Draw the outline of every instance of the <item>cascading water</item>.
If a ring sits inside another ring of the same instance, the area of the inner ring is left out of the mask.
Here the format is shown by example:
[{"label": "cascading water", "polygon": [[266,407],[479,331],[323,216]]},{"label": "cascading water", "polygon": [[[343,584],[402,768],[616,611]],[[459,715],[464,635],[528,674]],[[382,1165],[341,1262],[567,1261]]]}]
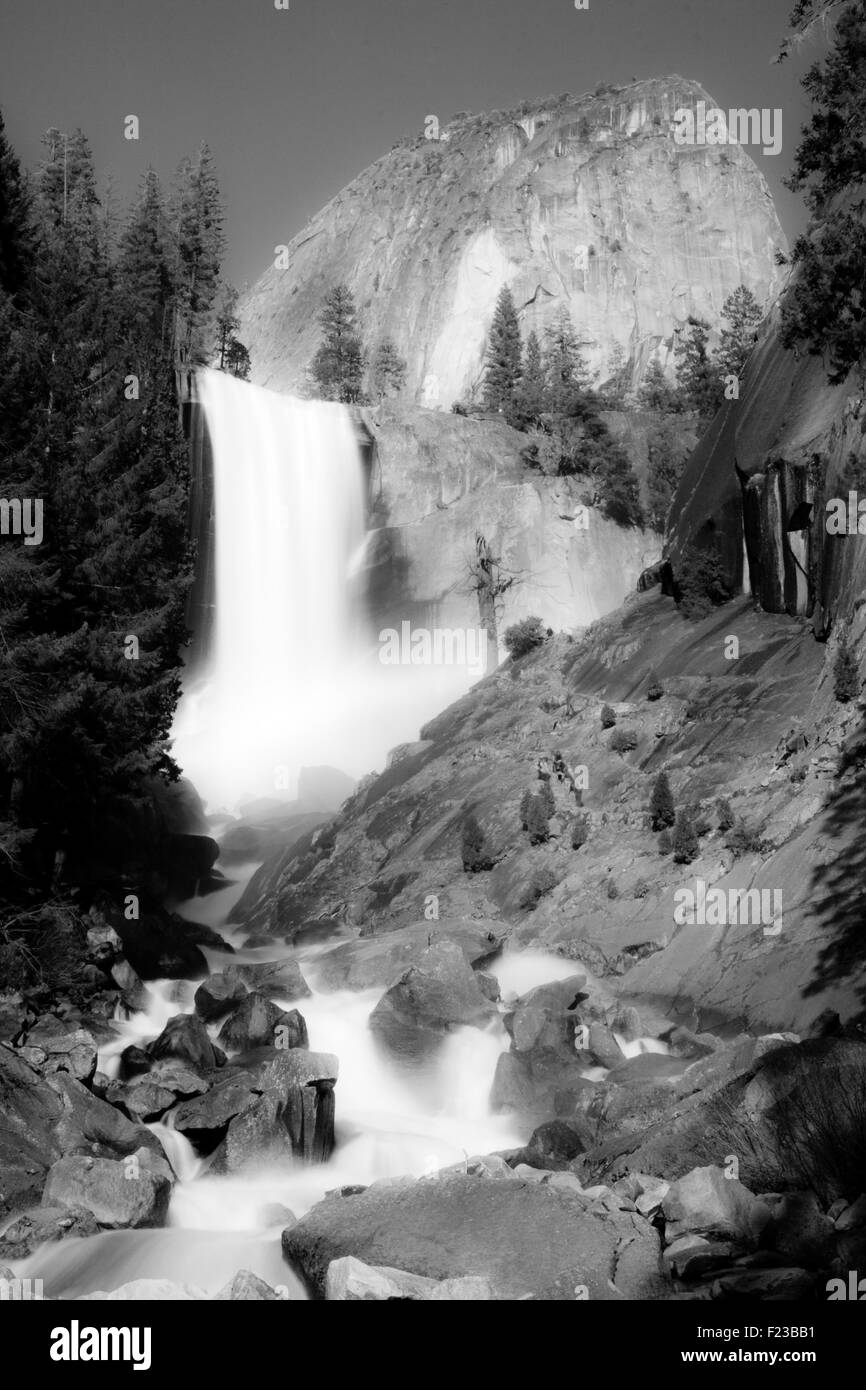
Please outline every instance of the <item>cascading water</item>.
[{"label": "cascading water", "polygon": [[[209,370],[197,382],[213,450],[216,527],[216,622],[210,666],[185,693],[175,731],[175,756],[212,808],[236,806],[245,795],[290,794],[300,766],[324,762],[359,776],[376,766],[389,746],[417,735],[418,724],[467,688],[467,672],[383,668],[365,623],[361,585],[364,544],[363,471],[350,415],[343,407],[287,399]],[[167,1279],[215,1292],[241,1268],[251,1269],[292,1298],[304,1298],[303,1288],[280,1257],[279,1230],[334,1187],[407,1174],[421,1176],[475,1155],[520,1146],[528,1137],[510,1116],[493,1115],[488,1098],[498,1057],[509,1041],[500,1019],[486,1031],[462,1027],[445,1038],[437,1055],[409,1070],[377,1045],[368,1021],[382,991],[324,993],[315,988],[319,944],[296,952],[313,996],[275,1001],[304,1012],[312,1050],[338,1055],[336,1150],[325,1166],[284,1163],[218,1177],[168,1119],[152,1126],[177,1177],[166,1230],[113,1232],[47,1246],[16,1268],[17,1274],[43,1278],[48,1297],[70,1297],[144,1278]],[[117,1035],[100,1049],[99,1071],[114,1077],[123,1048],[156,1038],[172,1015],[193,1011],[194,983],[187,981],[156,981],[149,986],[147,1007],[116,1024]],[[504,999],[575,972],[574,963],[529,951],[497,964]],[[179,906],[182,915],[222,928],[254,864],[247,864],[224,890]],[[235,964],[277,959],[295,953],[276,940],[266,948],[244,949],[242,930],[234,932]],[[206,949],[212,971],[224,969],[226,956]]]},{"label": "cascading water", "polygon": [[186,692],[175,731],[175,751],[187,774],[210,804],[234,806],[242,796],[293,792],[299,766],[324,761],[351,771],[357,756],[352,727],[355,717],[345,689],[371,652],[360,594],[359,569],[364,547],[364,476],[350,413],[341,406],[280,396],[213,370],[201,370],[196,382],[212,448],[215,526],[215,621],[210,666]]},{"label": "cascading water", "polygon": [[282,396],[210,369],[197,373],[197,393],[206,421],[213,462],[215,536],[215,621],[209,659],[187,679],[174,730],[174,755],[211,810],[236,809],[244,799],[294,797],[299,768],[327,764],[357,778],[382,766],[389,748],[418,737],[420,725],[466,691],[481,672],[468,664],[382,665],[383,648],[369,621],[365,603],[365,483],[362,457],[351,412],[343,405]]}]

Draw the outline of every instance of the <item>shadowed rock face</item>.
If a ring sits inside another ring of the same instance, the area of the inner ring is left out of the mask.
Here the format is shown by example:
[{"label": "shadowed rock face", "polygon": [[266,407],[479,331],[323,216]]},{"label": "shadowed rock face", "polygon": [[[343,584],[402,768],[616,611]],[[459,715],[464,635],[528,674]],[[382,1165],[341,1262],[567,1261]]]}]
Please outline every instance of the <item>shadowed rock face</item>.
[{"label": "shadowed rock face", "polygon": [[717,324],[724,299],[742,281],[765,303],[780,283],[772,253],[785,243],[766,184],[742,147],[677,147],[672,136],[676,109],[712,100],[696,82],[671,75],[584,95],[529,102],[512,111],[442,119],[441,140],[408,137],[350,183],[288,246],[287,269],[268,268],[241,306],[241,335],[252,353],[254,381],[278,390],[297,390],[320,339],[317,317],[324,295],[340,281],[350,285],[371,343],[390,335],[408,365],[407,391],[419,404],[446,409],[477,385],[497,295],[505,283],[512,288],[524,331],[542,331],[563,304],[570,308],[592,368],[604,371],[611,346],[619,342],[641,372],[653,351],[668,360],[674,333],[692,313]]},{"label": "shadowed rock face", "polygon": [[689,459],[671,509],[672,527],[666,551],[675,566],[686,545],[715,549],[723,561],[727,581],[735,592],[751,592],[765,611],[812,617],[817,636],[825,637],[836,617],[845,617],[862,588],[866,564],[866,542],[858,535],[828,536],[826,529],[826,502],[832,498],[849,496],[843,474],[851,456],[863,459],[864,397],[854,378],[839,386],[829,385],[821,357],[798,356],[780,346],[780,309],[778,305],[767,321],[760,340],[743,373],[739,400],[726,402]]}]

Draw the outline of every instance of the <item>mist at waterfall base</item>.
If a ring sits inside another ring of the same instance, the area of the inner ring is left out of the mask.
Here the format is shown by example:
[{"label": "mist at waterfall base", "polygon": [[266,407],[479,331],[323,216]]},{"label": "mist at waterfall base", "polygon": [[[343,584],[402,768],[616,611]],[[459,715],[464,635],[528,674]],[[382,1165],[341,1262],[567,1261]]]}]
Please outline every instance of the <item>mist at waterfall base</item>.
[{"label": "mist at waterfall base", "polygon": [[197,390],[211,446],[214,481],[215,559],[214,628],[207,666],[188,677],[173,731],[173,755],[212,811],[236,809],[244,799],[294,796],[300,767],[329,765],[357,778],[383,767],[388,749],[417,738],[422,724],[466,691],[475,676],[464,666],[384,666],[366,603],[365,476],[351,412],[343,405],[281,396],[213,369],[197,372]]}]

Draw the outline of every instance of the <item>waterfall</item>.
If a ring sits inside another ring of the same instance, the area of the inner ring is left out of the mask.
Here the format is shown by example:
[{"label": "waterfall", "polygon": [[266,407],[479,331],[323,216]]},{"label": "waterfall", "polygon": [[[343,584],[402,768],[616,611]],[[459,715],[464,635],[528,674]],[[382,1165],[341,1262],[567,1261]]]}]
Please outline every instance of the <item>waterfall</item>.
[{"label": "waterfall", "polygon": [[342,405],[284,397],[214,370],[201,370],[196,381],[212,450],[215,524],[215,623],[208,665],[186,692],[175,730],[175,755],[211,805],[234,806],[243,796],[293,796],[300,766],[326,763],[352,770],[354,718],[348,688],[370,650],[358,577],[365,536],[363,467],[351,415]]},{"label": "waterfall", "polygon": [[389,748],[418,738],[421,725],[465,692],[478,674],[464,662],[442,665],[433,659],[395,665],[383,663],[382,637],[369,624],[365,606],[365,480],[352,414],[342,405],[282,396],[212,369],[197,372],[197,388],[212,453],[215,530],[215,624],[204,668],[188,675],[173,731],[173,756],[212,810],[236,810],[245,799],[292,799],[301,767],[329,765],[357,778],[383,766]]}]

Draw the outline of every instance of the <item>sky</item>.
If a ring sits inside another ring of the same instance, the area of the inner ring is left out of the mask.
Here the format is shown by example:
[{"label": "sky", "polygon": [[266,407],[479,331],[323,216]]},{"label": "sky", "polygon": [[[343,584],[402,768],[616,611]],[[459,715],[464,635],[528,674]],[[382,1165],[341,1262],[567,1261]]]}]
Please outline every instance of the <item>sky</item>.
[{"label": "sky", "polygon": [[[278,10],[271,0],[0,0],[0,98],[10,139],[27,167],[39,161],[41,132],[53,125],[68,131],[80,126],[90,139],[101,178],[110,173],[121,201],[128,201],[149,164],[169,183],[179,159],[206,139],[214,154],[227,211],[226,277],[239,286],[254,281],[272,260],[275,246],[290,240],[322,205],[399,139],[422,131],[428,114],[445,123],[455,112],[506,109],[528,99],[673,73],[699,81],[724,110],[735,106],[783,108],[784,144],[776,158],[749,149],[768,181],[789,238],[805,225],[802,200],[784,188],[806,109],[798,80],[815,54],[808,50],[781,65],[772,64],[794,0],[589,0],[588,10],[576,10],[574,0],[283,0],[290,8]],[[124,139],[125,116],[139,116],[140,140]]]}]

